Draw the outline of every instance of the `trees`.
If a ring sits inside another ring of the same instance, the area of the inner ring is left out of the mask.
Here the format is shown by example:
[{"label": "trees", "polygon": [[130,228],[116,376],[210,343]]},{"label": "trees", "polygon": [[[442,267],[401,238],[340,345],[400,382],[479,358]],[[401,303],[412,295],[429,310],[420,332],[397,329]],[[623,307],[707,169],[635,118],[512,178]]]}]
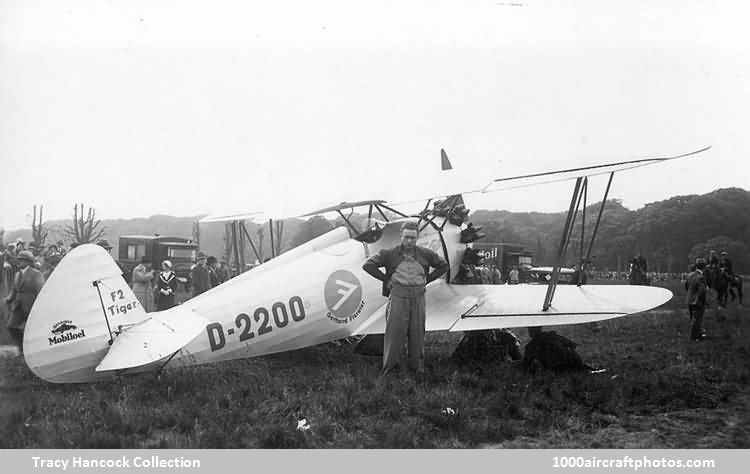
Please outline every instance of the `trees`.
[{"label": "trees", "polygon": [[[728,251],[737,268],[746,269],[750,264],[750,257],[746,254],[750,246],[750,214],[746,210],[750,208],[750,192],[737,188],[728,188],[701,195],[676,196],[666,200],[651,203],[635,211],[627,210],[618,200],[610,199],[606,203],[592,254],[598,268],[617,268],[639,253],[649,259],[649,269],[673,272],[684,270],[689,255],[691,260],[699,254],[705,255],[710,247]],[[540,264],[556,253],[566,214],[518,213],[478,210],[469,219],[476,225],[482,225],[488,241],[516,240],[536,250],[536,261]],[[577,256],[580,240],[580,218],[579,214],[568,250],[568,261]],[[586,207],[586,240],[590,238],[595,222],[595,217],[599,202]]]},{"label": "trees", "polygon": [[93,207],[89,207],[88,211],[84,213],[84,203],[74,205],[73,223],[65,228],[66,235],[78,244],[90,243],[100,238],[104,233],[105,229],[101,224],[101,220],[96,220],[96,212]]},{"label": "trees", "polygon": [[321,216],[314,216],[304,223],[302,225],[296,234],[292,241],[292,246],[293,248],[303,244],[313,239],[314,238],[324,234],[334,228],[332,224],[328,220]]},{"label": "trees", "polygon": [[39,204],[38,222],[37,219],[37,205],[33,205],[32,228],[32,239],[35,246],[40,249],[44,246],[47,237],[49,233],[48,229],[46,227],[43,223],[43,206]]},{"label": "trees", "polygon": [[742,242],[733,239],[727,236],[722,235],[708,239],[707,241],[693,245],[688,255],[688,264],[694,262],[697,257],[702,257],[707,258],[710,250],[716,250],[717,254],[723,251],[727,251],[731,260],[732,260],[735,271],[741,270],[746,272],[750,263],[748,256],[748,246]]}]

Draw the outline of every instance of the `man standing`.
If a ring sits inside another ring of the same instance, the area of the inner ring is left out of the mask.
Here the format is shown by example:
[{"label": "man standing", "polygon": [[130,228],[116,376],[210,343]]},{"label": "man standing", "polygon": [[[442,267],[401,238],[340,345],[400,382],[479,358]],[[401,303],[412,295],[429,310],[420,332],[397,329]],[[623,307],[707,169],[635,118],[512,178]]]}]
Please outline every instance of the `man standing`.
[{"label": "man standing", "polygon": [[508,283],[513,285],[518,284],[520,280],[519,273],[517,266],[513,265],[509,273],[508,279]]},{"label": "man standing", "polygon": [[645,277],[648,271],[647,268],[647,260],[641,254],[637,254],[636,260],[638,267]]},{"label": "man standing", "polygon": [[207,259],[207,269],[209,273],[209,280],[211,288],[218,287],[221,283],[217,270],[217,259],[213,256],[209,256]]},{"label": "man standing", "polygon": [[154,279],[154,271],[149,269],[150,262],[147,256],[142,256],[139,264],[133,270],[131,279],[133,292],[140,303],[145,312],[150,312],[151,308],[149,301],[152,292],[151,289],[152,280]]},{"label": "man standing", "polygon": [[191,279],[193,291],[192,296],[195,297],[203,293],[211,288],[209,272],[206,266],[206,256],[203,252],[199,252],[197,258],[197,263],[191,272]]},{"label": "man standing", "polygon": [[731,277],[735,274],[733,274],[732,263],[728,256],[728,253],[725,251],[721,251],[721,257],[718,263],[718,268],[722,269],[725,273]]},{"label": "man standing", "polygon": [[[384,343],[382,374],[386,374],[400,363],[404,341],[408,338],[408,360],[410,368],[419,373],[424,373],[425,294],[425,286],[443,275],[449,268],[447,263],[432,250],[416,245],[419,230],[416,222],[405,222],[401,229],[401,243],[393,248],[381,250],[365,262],[363,269],[375,278],[383,282],[383,296],[390,296],[386,313],[386,325]],[[379,268],[387,269],[384,274]],[[435,269],[429,273],[430,267]]]},{"label": "man standing", "polygon": [[574,270],[571,283],[579,286],[587,284],[587,275],[581,264],[574,264]]},{"label": "man standing", "polygon": [[707,266],[711,267],[718,268],[719,263],[719,259],[717,255],[716,254],[716,250],[711,249],[713,250],[710,250],[708,259]]},{"label": "man standing", "polygon": [[15,255],[17,258],[21,251],[25,250],[25,243],[23,239],[19,237],[16,241],[15,250],[16,254]]},{"label": "man standing", "polygon": [[216,272],[219,278],[220,283],[224,283],[230,279],[230,273],[226,262],[223,258],[219,263],[218,268],[217,266]]},{"label": "man standing", "polygon": [[21,352],[23,351],[23,336],[26,321],[37,296],[44,283],[44,279],[40,271],[33,267],[34,259],[33,254],[29,251],[23,250],[17,257],[18,264],[20,269],[16,274],[10,294],[6,297],[5,302],[9,305],[10,315],[7,325],[9,333]]},{"label": "man standing", "polygon": [[696,259],[695,270],[689,274],[686,282],[687,294],[686,303],[687,301],[691,324],[690,338],[694,341],[699,341],[705,338],[702,327],[703,316],[705,311],[707,287],[703,271],[706,265],[706,260],[700,257]]},{"label": "man standing", "polygon": [[502,284],[502,275],[499,268],[495,265],[492,270],[492,284],[499,285],[497,284]]}]

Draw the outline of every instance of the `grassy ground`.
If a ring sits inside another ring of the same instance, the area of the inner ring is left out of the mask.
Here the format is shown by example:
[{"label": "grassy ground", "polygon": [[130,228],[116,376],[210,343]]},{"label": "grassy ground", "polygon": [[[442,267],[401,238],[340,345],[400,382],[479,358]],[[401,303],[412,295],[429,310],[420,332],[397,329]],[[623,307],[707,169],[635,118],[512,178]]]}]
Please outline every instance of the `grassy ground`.
[{"label": "grassy ground", "polygon": [[[517,364],[506,363],[472,367],[458,366],[449,359],[461,335],[429,334],[427,346],[427,377],[419,382],[406,375],[377,380],[380,359],[354,355],[350,346],[325,345],[278,355],[165,372],[161,377],[140,376],[92,385],[52,385],[33,377],[20,358],[0,359],[0,447],[96,448],[101,447],[175,447],[196,448],[237,447],[410,448],[497,447],[694,448],[750,448],[750,311],[732,307],[718,316],[714,308],[708,310],[705,325],[711,339],[697,344],[687,341],[688,320],[681,304],[684,293],[675,282],[676,299],[658,310],[602,323],[561,328],[557,331],[580,343],[579,352],[589,365],[607,368],[607,373],[527,374]],[[296,431],[296,413],[302,412],[312,426],[308,431]],[[440,413],[448,406],[457,412],[452,416]],[[525,342],[525,330],[518,332]]]}]

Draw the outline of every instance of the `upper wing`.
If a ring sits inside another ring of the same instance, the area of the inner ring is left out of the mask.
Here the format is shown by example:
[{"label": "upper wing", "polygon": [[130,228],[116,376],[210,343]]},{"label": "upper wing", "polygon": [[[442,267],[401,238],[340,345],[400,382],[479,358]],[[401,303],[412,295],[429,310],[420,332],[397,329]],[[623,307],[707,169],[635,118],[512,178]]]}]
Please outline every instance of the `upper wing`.
[{"label": "upper wing", "polygon": [[[712,148],[708,146],[691,152],[668,156],[640,158],[610,163],[564,169],[546,172],[500,177],[489,180],[475,173],[462,173],[456,174],[454,169],[449,173],[442,172],[429,178],[428,189],[411,191],[413,184],[406,186],[391,186],[391,188],[400,189],[403,194],[390,199],[372,199],[349,202],[341,202],[330,205],[321,205],[313,211],[301,210],[301,203],[288,203],[284,209],[260,212],[226,212],[205,216],[199,223],[224,222],[243,220],[250,220],[258,223],[295,217],[307,217],[324,213],[371,205],[377,206],[386,204],[394,206],[415,203],[451,195],[494,192],[504,190],[570,180],[586,176],[593,176],[632,169],[696,155]],[[441,149],[441,158],[444,170],[451,169],[446,153]]]},{"label": "upper wing", "polygon": [[387,202],[384,200],[366,200],[362,201],[349,202],[345,201],[325,207],[321,208],[311,211],[299,216],[300,217],[306,217],[313,216],[330,212],[345,210],[354,208],[356,207],[385,204]]},{"label": "upper wing", "polygon": [[676,155],[657,157],[648,157],[595,165],[544,172],[494,178],[488,182],[485,178],[481,183],[471,179],[453,180],[449,174],[435,186],[431,186],[432,193],[428,195],[410,195],[391,203],[394,205],[403,205],[423,201],[427,199],[451,195],[494,192],[523,187],[565,181],[587,176],[594,176],[627,170],[692,156],[710,150],[710,146],[686,153]]},{"label": "upper wing", "polygon": [[538,173],[496,178],[480,192],[489,192],[568,180],[586,176],[593,176],[632,169],[677,159],[692,156],[708,150],[712,147],[708,146],[694,151],[673,156],[642,158],[619,162],[581,167]]},{"label": "upper wing", "polygon": [[[369,205],[383,205],[396,206],[410,204],[451,195],[494,192],[522,187],[565,181],[587,176],[593,176],[628,170],[695,155],[708,150],[712,147],[708,146],[691,152],[668,156],[640,158],[610,163],[564,169],[546,172],[500,177],[488,181],[485,177],[471,172],[457,173],[455,169],[448,173],[443,172],[429,176],[429,182],[425,184],[425,189],[414,189],[413,183],[407,186],[392,185],[391,188],[399,190],[400,194],[387,200],[375,199],[352,202],[342,202],[298,215],[297,218]],[[441,149],[441,156],[444,170],[451,169],[446,153]]]},{"label": "upper wing", "polygon": [[202,223],[212,223],[227,222],[249,220],[255,221],[263,216],[263,212],[258,211],[258,212],[230,213],[222,213],[212,214],[202,218],[197,222]]}]

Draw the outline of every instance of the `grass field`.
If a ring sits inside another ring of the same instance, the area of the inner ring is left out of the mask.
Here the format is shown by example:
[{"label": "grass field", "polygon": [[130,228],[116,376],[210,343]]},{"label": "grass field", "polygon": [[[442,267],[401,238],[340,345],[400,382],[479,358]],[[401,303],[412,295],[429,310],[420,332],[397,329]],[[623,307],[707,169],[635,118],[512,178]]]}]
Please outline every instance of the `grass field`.
[{"label": "grass field", "polygon": [[[711,339],[695,344],[687,339],[688,319],[682,305],[684,294],[677,281],[670,286],[677,296],[661,309],[597,324],[562,327],[557,331],[579,343],[579,352],[589,365],[608,369],[606,373],[527,374],[518,364],[506,363],[469,367],[457,365],[449,358],[461,335],[429,334],[427,342],[427,376],[419,382],[406,375],[378,380],[379,359],[352,354],[352,346],[324,345],[274,356],[168,371],[159,378],[152,375],[129,377],[107,383],[84,385],[53,385],[33,377],[20,357],[0,359],[0,447],[11,448],[169,448],[458,448],[491,447],[536,448],[559,447],[610,448],[750,448],[750,311],[733,306],[719,315],[713,307],[707,311],[705,327]],[[297,413],[303,413],[312,427],[306,431],[297,431]],[[441,413],[445,407],[453,408],[455,416]],[[517,332],[526,342],[526,331]]]}]

